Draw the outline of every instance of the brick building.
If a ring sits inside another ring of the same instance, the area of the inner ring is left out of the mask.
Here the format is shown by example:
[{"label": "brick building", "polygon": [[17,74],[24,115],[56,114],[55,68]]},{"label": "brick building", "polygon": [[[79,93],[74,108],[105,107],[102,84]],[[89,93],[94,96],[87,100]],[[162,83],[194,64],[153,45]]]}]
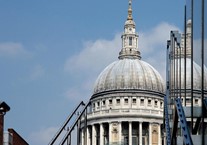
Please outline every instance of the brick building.
[{"label": "brick building", "polygon": [[4,134],[4,145],[29,145],[15,130],[11,128],[9,128],[7,133],[6,131]]}]

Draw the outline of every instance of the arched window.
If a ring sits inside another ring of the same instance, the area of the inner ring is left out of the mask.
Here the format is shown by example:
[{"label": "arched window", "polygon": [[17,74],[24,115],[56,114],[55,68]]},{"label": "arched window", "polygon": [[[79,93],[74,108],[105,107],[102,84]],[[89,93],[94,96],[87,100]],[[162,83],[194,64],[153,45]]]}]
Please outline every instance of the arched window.
[{"label": "arched window", "polygon": [[132,37],[129,37],[129,46],[132,46]]}]

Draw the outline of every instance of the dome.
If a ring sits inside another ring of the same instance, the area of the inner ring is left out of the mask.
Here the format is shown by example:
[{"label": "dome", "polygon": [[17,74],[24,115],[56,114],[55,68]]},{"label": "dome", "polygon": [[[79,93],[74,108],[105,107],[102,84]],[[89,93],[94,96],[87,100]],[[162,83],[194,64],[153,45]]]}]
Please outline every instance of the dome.
[{"label": "dome", "polygon": [[[198,90],[202,89],[201,88],[201,68],[198,64],[193,61],[193,89]],[[186,89],[191,89],[191,60],[190,58],[186,58]],[[181,67],[181,89],[184,89],[184,67]],[[205,85],[204,89],[206,89],[207,91],[207,78],[205,77],[204,83]],[[207,76],[207,70],[205,66],[204,68],[204,72],[205,76]],[[181,66],[184,66],[184,58],[182,58],[181,61]],[[179,71],[179,67],[178,70],[178,75],[180,74]],[[178,67],[179,65],[179,59],[178,61]]]},{"label": "dome", "polygon": [[[141,60],[141,57],[138,45],[138,35],[136,31],[135,23],[132,17],[131,1],[129,1],[128,16],[124,26],[124,32],[121,37],[122,39],[122,48],[118,56],[118,60],[112,63],[105,68],[98,77],[96,81],[92,98],[99,96],[103,97],[104,94],[111,93],[115,95],[118,92],[122,92],[122,94],[130,93],[134,94],[140,92],[141,95],[149,93],[149,97],[155,95],[161,97],[164,95],[164,81],[160,75],[152,66],[145,62]],[[138,94],[135,95],[139,96]]]},{"label": "dome", "polygon": [[141,90],[148,91],[146,90],[162,93],[164,92],[164,82],[161,76],[160,75],[152,66],[145,62],[141,60],[137,59],[121,59],[112,63],[104,69],[98,77],[95,84],[94,90],[94,94],[100,93],[105,91],[118,90],[131,90],[129,89],[136,90]]}]

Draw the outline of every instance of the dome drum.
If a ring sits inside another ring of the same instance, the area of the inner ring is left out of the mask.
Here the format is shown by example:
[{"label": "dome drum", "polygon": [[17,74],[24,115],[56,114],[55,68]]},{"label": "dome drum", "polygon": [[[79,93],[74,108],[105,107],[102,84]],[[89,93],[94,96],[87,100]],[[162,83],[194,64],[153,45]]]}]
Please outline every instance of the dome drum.
[{"label": "dome drum", "polygon": [[92,95],[91,100],[96,99],[111,97],[124,96],[129,96],[142,97],[140,96],[145,97],[149,97],[149,96],[153,98],[162,98],[163,100],[163,93],[154,91],[147,90],[135,89],[122,89],[124,90],[119,89],[118,90],[114,90],[106,91],[98,93]]}]

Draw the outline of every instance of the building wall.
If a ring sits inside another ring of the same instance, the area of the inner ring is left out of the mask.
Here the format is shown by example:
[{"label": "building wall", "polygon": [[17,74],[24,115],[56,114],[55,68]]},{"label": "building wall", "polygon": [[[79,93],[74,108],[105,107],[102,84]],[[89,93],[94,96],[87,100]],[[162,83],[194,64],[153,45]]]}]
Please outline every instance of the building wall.
[{"label": "building wall", "polygon": [[8,131],[11,135],[12,133],[13,139],[13,144],[11,145],[29,145],[17,132],[13,129],[8,129]]}]

